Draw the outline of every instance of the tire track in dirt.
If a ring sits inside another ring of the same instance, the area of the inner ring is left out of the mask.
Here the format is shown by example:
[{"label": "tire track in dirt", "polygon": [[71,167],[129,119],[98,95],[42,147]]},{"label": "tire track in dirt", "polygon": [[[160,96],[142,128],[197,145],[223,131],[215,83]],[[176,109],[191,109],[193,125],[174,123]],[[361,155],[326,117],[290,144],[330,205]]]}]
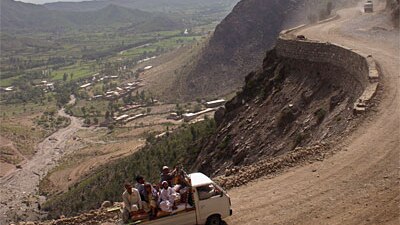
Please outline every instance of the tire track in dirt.
[{"label": "tire track in dirt", "polygon": [[367,15],[361,14],[359,8],[353,8],[339,11],[340,19],[326,23],[304,28],[296,33],[304,35],[310,39],[333,42],[352,48],[367,54],[372,54],[382,68],[383,74],[382,82],[384,90],[376,114],[367,119],[354,133],[344,138],[343,143],[337,143],[337,148],[343,150],[323,161],[290,169],[286,172],[271,179],[262,178],[239,188],[235,188],[230,191],[233,205],[234,215],[226,221],[230,224],[398,224],[400,196],[399,185],[399,155],[400,151],[399,130],[400,101],[398,93],[399,85],[399,39],[398,30],[396,35],[389,35],[386,42],[381,42],[383,34],[375,35],[365,34],[346,29],[347,26],[370,27],[369,22],[376,17],[383,17],[382,12]]}]

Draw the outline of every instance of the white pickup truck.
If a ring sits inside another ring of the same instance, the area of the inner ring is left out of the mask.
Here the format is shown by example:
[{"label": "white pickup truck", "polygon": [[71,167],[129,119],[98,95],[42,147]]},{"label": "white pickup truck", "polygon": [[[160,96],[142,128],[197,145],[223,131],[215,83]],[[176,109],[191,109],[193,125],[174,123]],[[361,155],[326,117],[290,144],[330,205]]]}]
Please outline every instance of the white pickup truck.
[{"label": "white pickup truck", "polygon": [[177,210],[175,210],[169,215],[152,220],[139,220],[129,224],[152,225],[220,225],[223,219],[231,215],[232,215],[230,196],[219,186],[208,177],[201,173],[193,173],[189,175],[191,182],[191,186],[193,195],[194,205],[192,206],[185,204],[178,205]]}]

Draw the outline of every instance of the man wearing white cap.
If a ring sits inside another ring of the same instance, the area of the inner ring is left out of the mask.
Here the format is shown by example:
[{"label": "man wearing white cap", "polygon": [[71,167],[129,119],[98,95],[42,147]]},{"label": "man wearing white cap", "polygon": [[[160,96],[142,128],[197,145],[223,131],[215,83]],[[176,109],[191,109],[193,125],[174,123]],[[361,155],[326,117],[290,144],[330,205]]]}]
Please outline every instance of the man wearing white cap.
[{"label": "man wearing white cap", "polygon": [[142,201],[141,200],[140,195],[137,189],[133,188],[131,184],[126,182],[125,186],[125,190],[126,189],[122,195],[122,197],[124,204],[124,208],[122,218],[124,223],[127,223],[128,221],[131,217],[133,212],[138,212],[143,209]]},{"label": "man wearing white cap", "polygon": [[161,184],[163,181],[167,181],[169,186],[173,185],[172,184],[173,177],[173,173],[170,173],[169,167],[167,166],[163,166],[161,175],[159,176],[161,177],[160,182]]},{"label": "man wearing white cap", "polygon": [[162,188],[160,192],[160,209],[163,211],[167,212],[171,212],[177,208],[175,202],[180,199],[180,195],[174,191],[174,189],[170,187],[169,186],[167,181],[163,181],[162,184]]}]

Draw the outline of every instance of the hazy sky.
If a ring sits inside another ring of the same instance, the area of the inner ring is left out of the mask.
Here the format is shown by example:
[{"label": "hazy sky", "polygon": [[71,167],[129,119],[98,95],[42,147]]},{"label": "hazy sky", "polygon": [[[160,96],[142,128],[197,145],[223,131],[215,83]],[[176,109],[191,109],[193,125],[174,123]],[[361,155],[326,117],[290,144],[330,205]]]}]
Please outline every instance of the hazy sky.
[{"label": "hazy sky", "polygon": [[40,4],[51,2],[61,2],[59,1],[68,2],[73,2],[88,1],[86,0],[16,0],[18,1],[31,3]]}]

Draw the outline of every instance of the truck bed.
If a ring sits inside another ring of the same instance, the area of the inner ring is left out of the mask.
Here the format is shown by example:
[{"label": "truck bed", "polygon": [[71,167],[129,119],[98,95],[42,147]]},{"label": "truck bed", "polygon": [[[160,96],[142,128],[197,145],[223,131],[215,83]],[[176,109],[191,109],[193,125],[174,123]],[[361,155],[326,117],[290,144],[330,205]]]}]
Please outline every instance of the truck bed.
[{"label": "truck bed", "polygon": [[[193,207],[187,204],[183,203],[177,205],[177,209],[170,212],[159,211],[156,219],[149,220],[147,213],[144,215],[138,216],[138,219],[128,224],[137,225],[135,224],[146,225],[166,224],[168,223],[163,223],[168,221],[167,217],[168,218],[174,217],[179,215],[187,213],[192,212],[195,214],[195,207]],[[145,217],[145,218],[142,217],[146,216]]]}]

